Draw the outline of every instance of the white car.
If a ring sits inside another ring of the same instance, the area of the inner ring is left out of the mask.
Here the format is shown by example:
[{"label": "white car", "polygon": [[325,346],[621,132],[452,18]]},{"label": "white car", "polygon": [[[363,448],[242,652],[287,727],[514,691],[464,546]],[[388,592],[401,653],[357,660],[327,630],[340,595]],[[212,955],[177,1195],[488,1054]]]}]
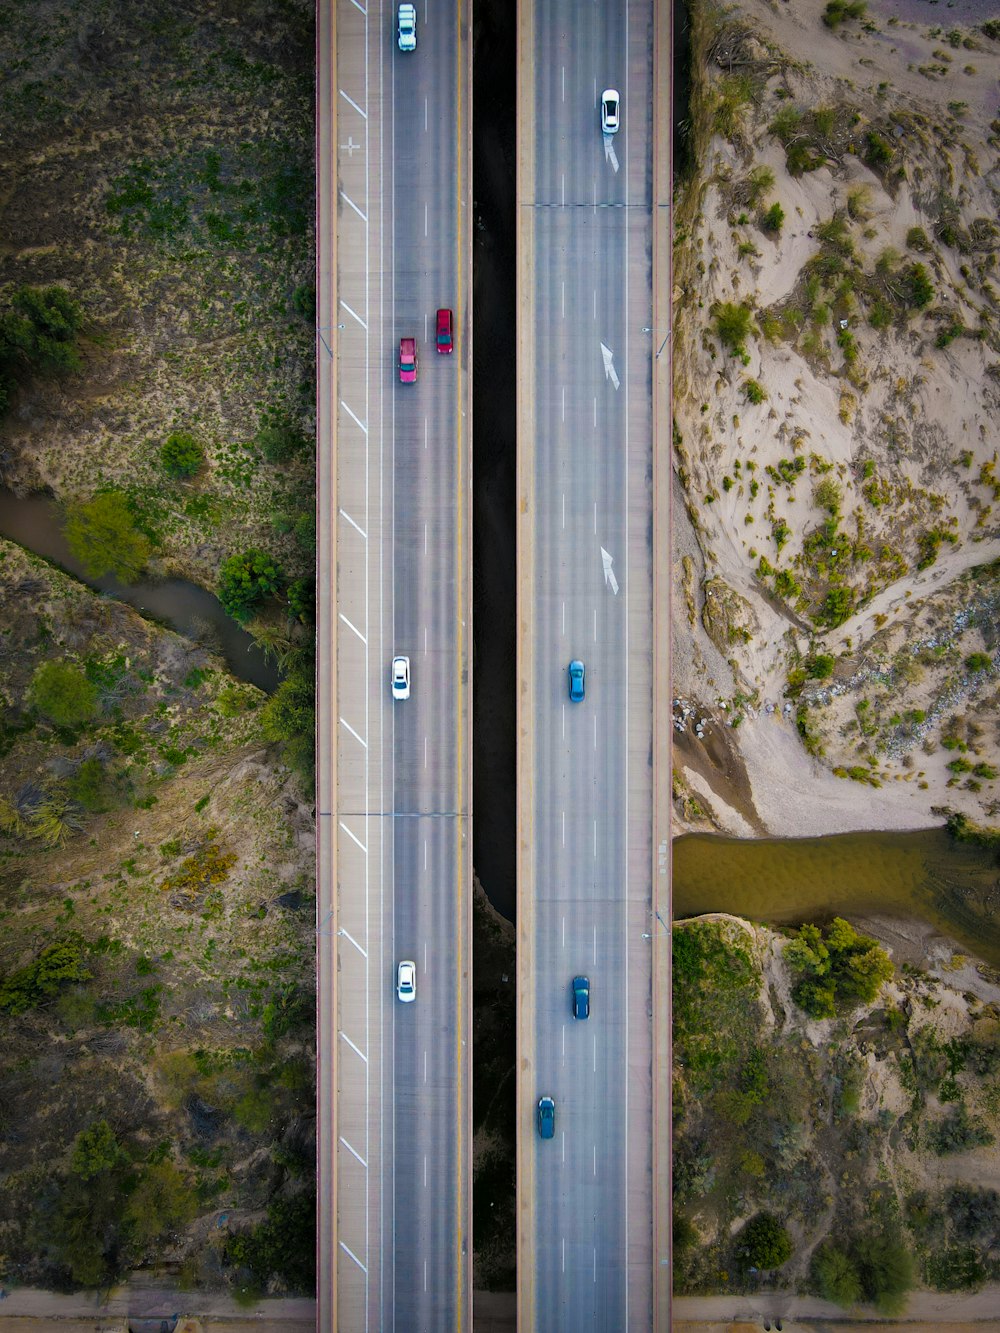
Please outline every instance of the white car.
[{"label": "white car", "polygon": [[614,89],[607,89],[602,93],[601,102],[601,122],[602,132],[607,135],[615,134],[620,129],[620,100],[618,91]]},{"label": "white car", "polygon": [[415,1001],[416,983],[416,970],[415,963],[409,960],[399,961],[397,972],[397,996],[400,1001],[406,1003]]},{"label": "white car", "polygon": [[393,698],[399,700],[409,699],[410,693],[410,664],[408,656],[395,656],[392,661],[391,678],[391,688]]},{"label": "white car", "polygon": [[415,5],[408,3],[401,3],[398,7],[397,21],[398,27],[398,45],[400,50],[406,52],[415,51],[417,44],[417,37],[416,32],[417,18]]}]

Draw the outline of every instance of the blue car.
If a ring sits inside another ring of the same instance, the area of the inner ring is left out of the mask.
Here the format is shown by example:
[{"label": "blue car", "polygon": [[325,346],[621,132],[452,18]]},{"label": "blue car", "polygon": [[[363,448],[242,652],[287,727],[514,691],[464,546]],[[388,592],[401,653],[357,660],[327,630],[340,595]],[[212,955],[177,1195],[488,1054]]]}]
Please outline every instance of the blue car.
[{"label": "blue car", "polygon": [[575,659],[569,663],[569,697],[572,702],[580,702],[584,700],[585,694],[585,668],[583,662]]},{"label": "blue car", "polygon": [[544,1095],[539,1099],[537,1108],[539,1136],[543,1139],[552,1139],[554,1135],[555,1115],[555,1102],[551,1096]]},{"label": "blue car", "polygon": [[589,979],[584,976],[575,976],[572,983],[573,1007],[573,1015],[575,1020],[585,1020],[589,1017],[590,1001],[590,986]]}]

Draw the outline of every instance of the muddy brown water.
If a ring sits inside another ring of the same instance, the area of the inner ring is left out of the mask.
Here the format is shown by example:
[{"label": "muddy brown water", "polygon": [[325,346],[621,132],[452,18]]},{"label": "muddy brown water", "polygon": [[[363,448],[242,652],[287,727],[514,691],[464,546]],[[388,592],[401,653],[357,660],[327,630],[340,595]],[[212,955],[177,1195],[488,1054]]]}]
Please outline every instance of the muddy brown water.
[{"label": "muddy brown water", "polygon": [[700,834],[682,836],[673,844],[673,916],[679,918],[721,910],[764,923],[791,923],[875,915],[923,919],[995,967],[1000,967],[1000,862],[997,851],[954,841],[943,828],[907,833],[858,833],[814,838],[741,840]]},{"label": "muddy brown water", "polygon": [[98,579],[88,577],[67,546],[62,529],[62,513],[59,504],[50,497],[38,494],[21,497],[0,487],[0,534],[67,571],[95,590],[115,597],[152,619],[220,654],[234,676],[270,693],[278,686],[280,675],[276,665],[266,658],[251,636],[227,615],[218,599],[207,590],[185,580],[175,578],[125,585],[110,576]]}]

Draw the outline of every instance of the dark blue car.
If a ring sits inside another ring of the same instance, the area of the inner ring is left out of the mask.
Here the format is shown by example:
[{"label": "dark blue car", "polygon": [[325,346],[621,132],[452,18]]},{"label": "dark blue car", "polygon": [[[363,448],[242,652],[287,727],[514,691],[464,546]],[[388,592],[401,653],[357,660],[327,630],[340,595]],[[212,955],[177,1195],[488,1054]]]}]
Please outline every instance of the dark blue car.
[{"label": "dark blue car", "polygon": [[572,987],[573,999],[573,1017],[578,1020],[585,1020],[589,1017],[590,1001],[590,986],[589,979],[584,976],[573,977]]},{"label": "dark blue car", "polygon": [[539,1134],[542,1139],[550,1139],[554,1138],[555,1112],[555,1101],[550,1095],[543,1095],[538,1102],[537,1110]]},{"label": "dark blue car", "polygon": [[584,700],[585,694],[585,667],[582,661],[574,659],[569,663],[569,696],[571,701],[580,702]]}]

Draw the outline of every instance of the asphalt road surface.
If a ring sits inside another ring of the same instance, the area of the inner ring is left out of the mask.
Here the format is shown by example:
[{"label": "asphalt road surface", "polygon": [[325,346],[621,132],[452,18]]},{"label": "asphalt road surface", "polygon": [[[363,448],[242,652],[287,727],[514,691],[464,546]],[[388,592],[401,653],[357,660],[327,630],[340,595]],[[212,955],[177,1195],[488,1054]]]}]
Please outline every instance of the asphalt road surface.
[{"label": "asphalt road surface", "polygon": [[[336,8],[336,58],[324,93],[324,32],[320,25],[320,282],[325,221],[336,219],[337,264],[325,278],[332,292],[320,301],[320,336],[331,361],[320,387],[320,436],[336,420],[336,462],[320,470],[320,1028],[321,1188],[319,1293],[321,1328],[468,1328],[470,1303],[469,1034],[470,831],[469,826],[469,404],[468,52],[463,7],[418,4],[418,49],[405,55],[396,48],[395,6],[343,2]],[[396,355],[401,336],[418,339],[418,382],[400,383]],[[411,695],[405,702],[390,697],[390,661],[398,653],[410,659]],[[435,353],[435,311],[441,306],[454,310],[455,353]],[[416,963],[416,1001],[405,1005],[396,998],[396,967],[403,958]],[[322,174],[324,152],[336,156],[336,176]],[[322,583],[336,575],[335,597],[324,602]]]},{"label": "asphalt road surface", "polygon": [[[599,5],[535,0],[531,113],[534,121],[531,237],[534,392],[529,415],[532,567],[530,640],[522,658],[531,689],[530,876],[530,991],[521,994],[530,1076],[520,1083],[521,1187],[532,1192],[519,1255],[522,1321],[541,1331],[652,1327],[650,1006],[651,804],[651,225],[652,3],[621,0]],[[599,95],[608,86],[621,94],[622,128],[611,138],[601,136]],[[570,981],[579,973],[591,979],[591,1017],[573,1020]],[[540,1140],[533,1105],[543,1093],[556,1099],[555,1138]],[[569,700],[567,670],[571,658],[586,664],[586,699]]]}]

